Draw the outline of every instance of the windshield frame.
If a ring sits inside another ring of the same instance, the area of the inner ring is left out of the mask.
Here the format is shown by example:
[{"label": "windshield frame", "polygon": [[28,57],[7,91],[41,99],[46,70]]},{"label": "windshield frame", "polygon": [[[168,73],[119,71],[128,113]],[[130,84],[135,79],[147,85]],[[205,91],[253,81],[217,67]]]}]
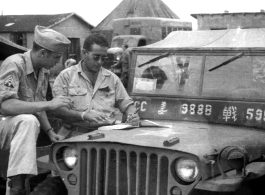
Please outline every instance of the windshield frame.
[{"label": "windshield frame", "polygon": [[134,48],[132,54],[132,61],[131,65],[129,72],[130,72],[128,89],[127,89],[130,96],[136,96],[157,97],[161,97],[161,94],[155,94],[137,93],[133,92],[133,83],[135,74],[136,62],[138,55],[150,55],[159,56],[162,54],[169,53],[169,55],[175,54],[176,55],[199,56],[203,56],[201,71],[201,76],[199,86],[199,92],[198,96],[178,95],[163,95],[163,97],[175,97],[186,98],[201,99],[226,100],[251,101],[257,101],[259,102],[263,100],[259,99],[250,99],[219,97],[208,97],[202,96],[203,81],[204,77],[205,66],[206,56],[230,56],[230,59],[239,54],[244,53],[243,57],[244,56],[264,56],[265,48],[261,49],[253,48],[255,49],[245,48],[239,49],[217,48],[167,48],[163,49],[157,48],[139,48],[141,49]]}]

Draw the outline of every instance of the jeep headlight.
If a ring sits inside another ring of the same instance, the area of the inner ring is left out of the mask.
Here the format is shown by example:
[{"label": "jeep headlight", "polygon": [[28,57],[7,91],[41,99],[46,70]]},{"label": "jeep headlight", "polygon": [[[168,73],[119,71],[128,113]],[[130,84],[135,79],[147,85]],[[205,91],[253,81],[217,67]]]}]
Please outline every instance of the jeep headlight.
[{"label": "jeep headlight", "polygon": [[63,158],[66,165],[70,168],[74,168],[77,163],[78,159],[77,151],[74,148],[70,147],[66,147],[63,152]]},{"label": "jeep headlight", "polygon": [[181,158],[176,162],[175,167],[176,172],[180,179],[181,179],[186,182],[193,182],[196,178],[198,175],[198,167],[196,162],[190,159],[186,158]]},{"label": "jeep headlight", "polygon": [[117,61],[121,60],[120,59],[120,55],[117,55],[116,58]]}]

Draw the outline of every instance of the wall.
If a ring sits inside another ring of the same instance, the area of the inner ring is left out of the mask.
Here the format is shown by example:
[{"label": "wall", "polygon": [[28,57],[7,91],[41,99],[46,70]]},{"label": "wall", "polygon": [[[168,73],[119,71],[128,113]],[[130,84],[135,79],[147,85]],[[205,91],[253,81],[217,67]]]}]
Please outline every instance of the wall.
[{"label": "wall", "polygon": [[65,35],[66,37],[71,38],[80,38],[80,40],[81,48],[82,48],[85,38],[91,34],[91,30],[93,30],[89,28],[87,24],[86,24],[81,20],[74,16],[73,16],[68,19],[53,27],[52,29],[53,29]]},{"label": "wall", "polygon": [[258,12],[256,13],[233,13],[213,14],[197,14],[198,30],[206,30],[225,29],[248,28],[265,28],[265,13],[263,12]]},{"label": "wall", "polygon": [[8,40],[11,40],[9,38],[10,34],[11,33],[0,33],[0,36]]},{"label": "wall", "polygon": [[[88,25],[77,17],[75,16],[73,16],[53,27],[52,28],[52,29],[61,33],[67,37],[70,38],[79,38],[80,40],[80,50],[83,46],[83,43],[86,37],[91,34],[91,30]],[[57,75],[60,71],[64,69],[64,64],[63,66],[62,58],[60,63],[49,71],[55,75]]]}]

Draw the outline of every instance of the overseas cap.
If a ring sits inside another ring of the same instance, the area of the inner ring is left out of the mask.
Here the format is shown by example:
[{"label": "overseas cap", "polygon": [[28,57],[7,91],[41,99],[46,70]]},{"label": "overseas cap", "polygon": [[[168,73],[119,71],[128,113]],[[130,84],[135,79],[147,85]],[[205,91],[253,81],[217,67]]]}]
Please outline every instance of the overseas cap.
[{"label": "overseas cap", "polygon": [[71,42],[63,35],[62,34],[55,31],[42,26],[36,26],[35,28],[34,37],[34,41],[40,46],[48,50],[59,53],[64,53],[67,49],[69,45]]}]

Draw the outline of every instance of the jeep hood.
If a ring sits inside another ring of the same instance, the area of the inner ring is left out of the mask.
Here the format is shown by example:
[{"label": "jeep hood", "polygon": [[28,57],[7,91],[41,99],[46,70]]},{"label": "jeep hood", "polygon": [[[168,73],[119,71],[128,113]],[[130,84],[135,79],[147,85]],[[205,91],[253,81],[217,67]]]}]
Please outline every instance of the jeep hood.
[{"label": "jeep hood", "polygon": [[[140,127],[124,130],[97,130],[89,133],[63,140],[63,142],[109,142],[156,148],[162,148],[194,154],[200,158],[207,154],[211,154],[215,152],[220,151],[225,147],[230,146],[239,146],[245,148],[250,156],[250,160],[258,158],[265,152],[263,148],[265,148],[265,131],[259,129],[226,125],[212,124],[194,122],[174,121],[154,121],[162,125],[168,125],[172,127]],[[163,142],[175,137],[179,137],[179,142],[171,146],[164,146]],[[96,132],[103,133],[105,137],[93,140],[88,140],[88,136]]]}]

